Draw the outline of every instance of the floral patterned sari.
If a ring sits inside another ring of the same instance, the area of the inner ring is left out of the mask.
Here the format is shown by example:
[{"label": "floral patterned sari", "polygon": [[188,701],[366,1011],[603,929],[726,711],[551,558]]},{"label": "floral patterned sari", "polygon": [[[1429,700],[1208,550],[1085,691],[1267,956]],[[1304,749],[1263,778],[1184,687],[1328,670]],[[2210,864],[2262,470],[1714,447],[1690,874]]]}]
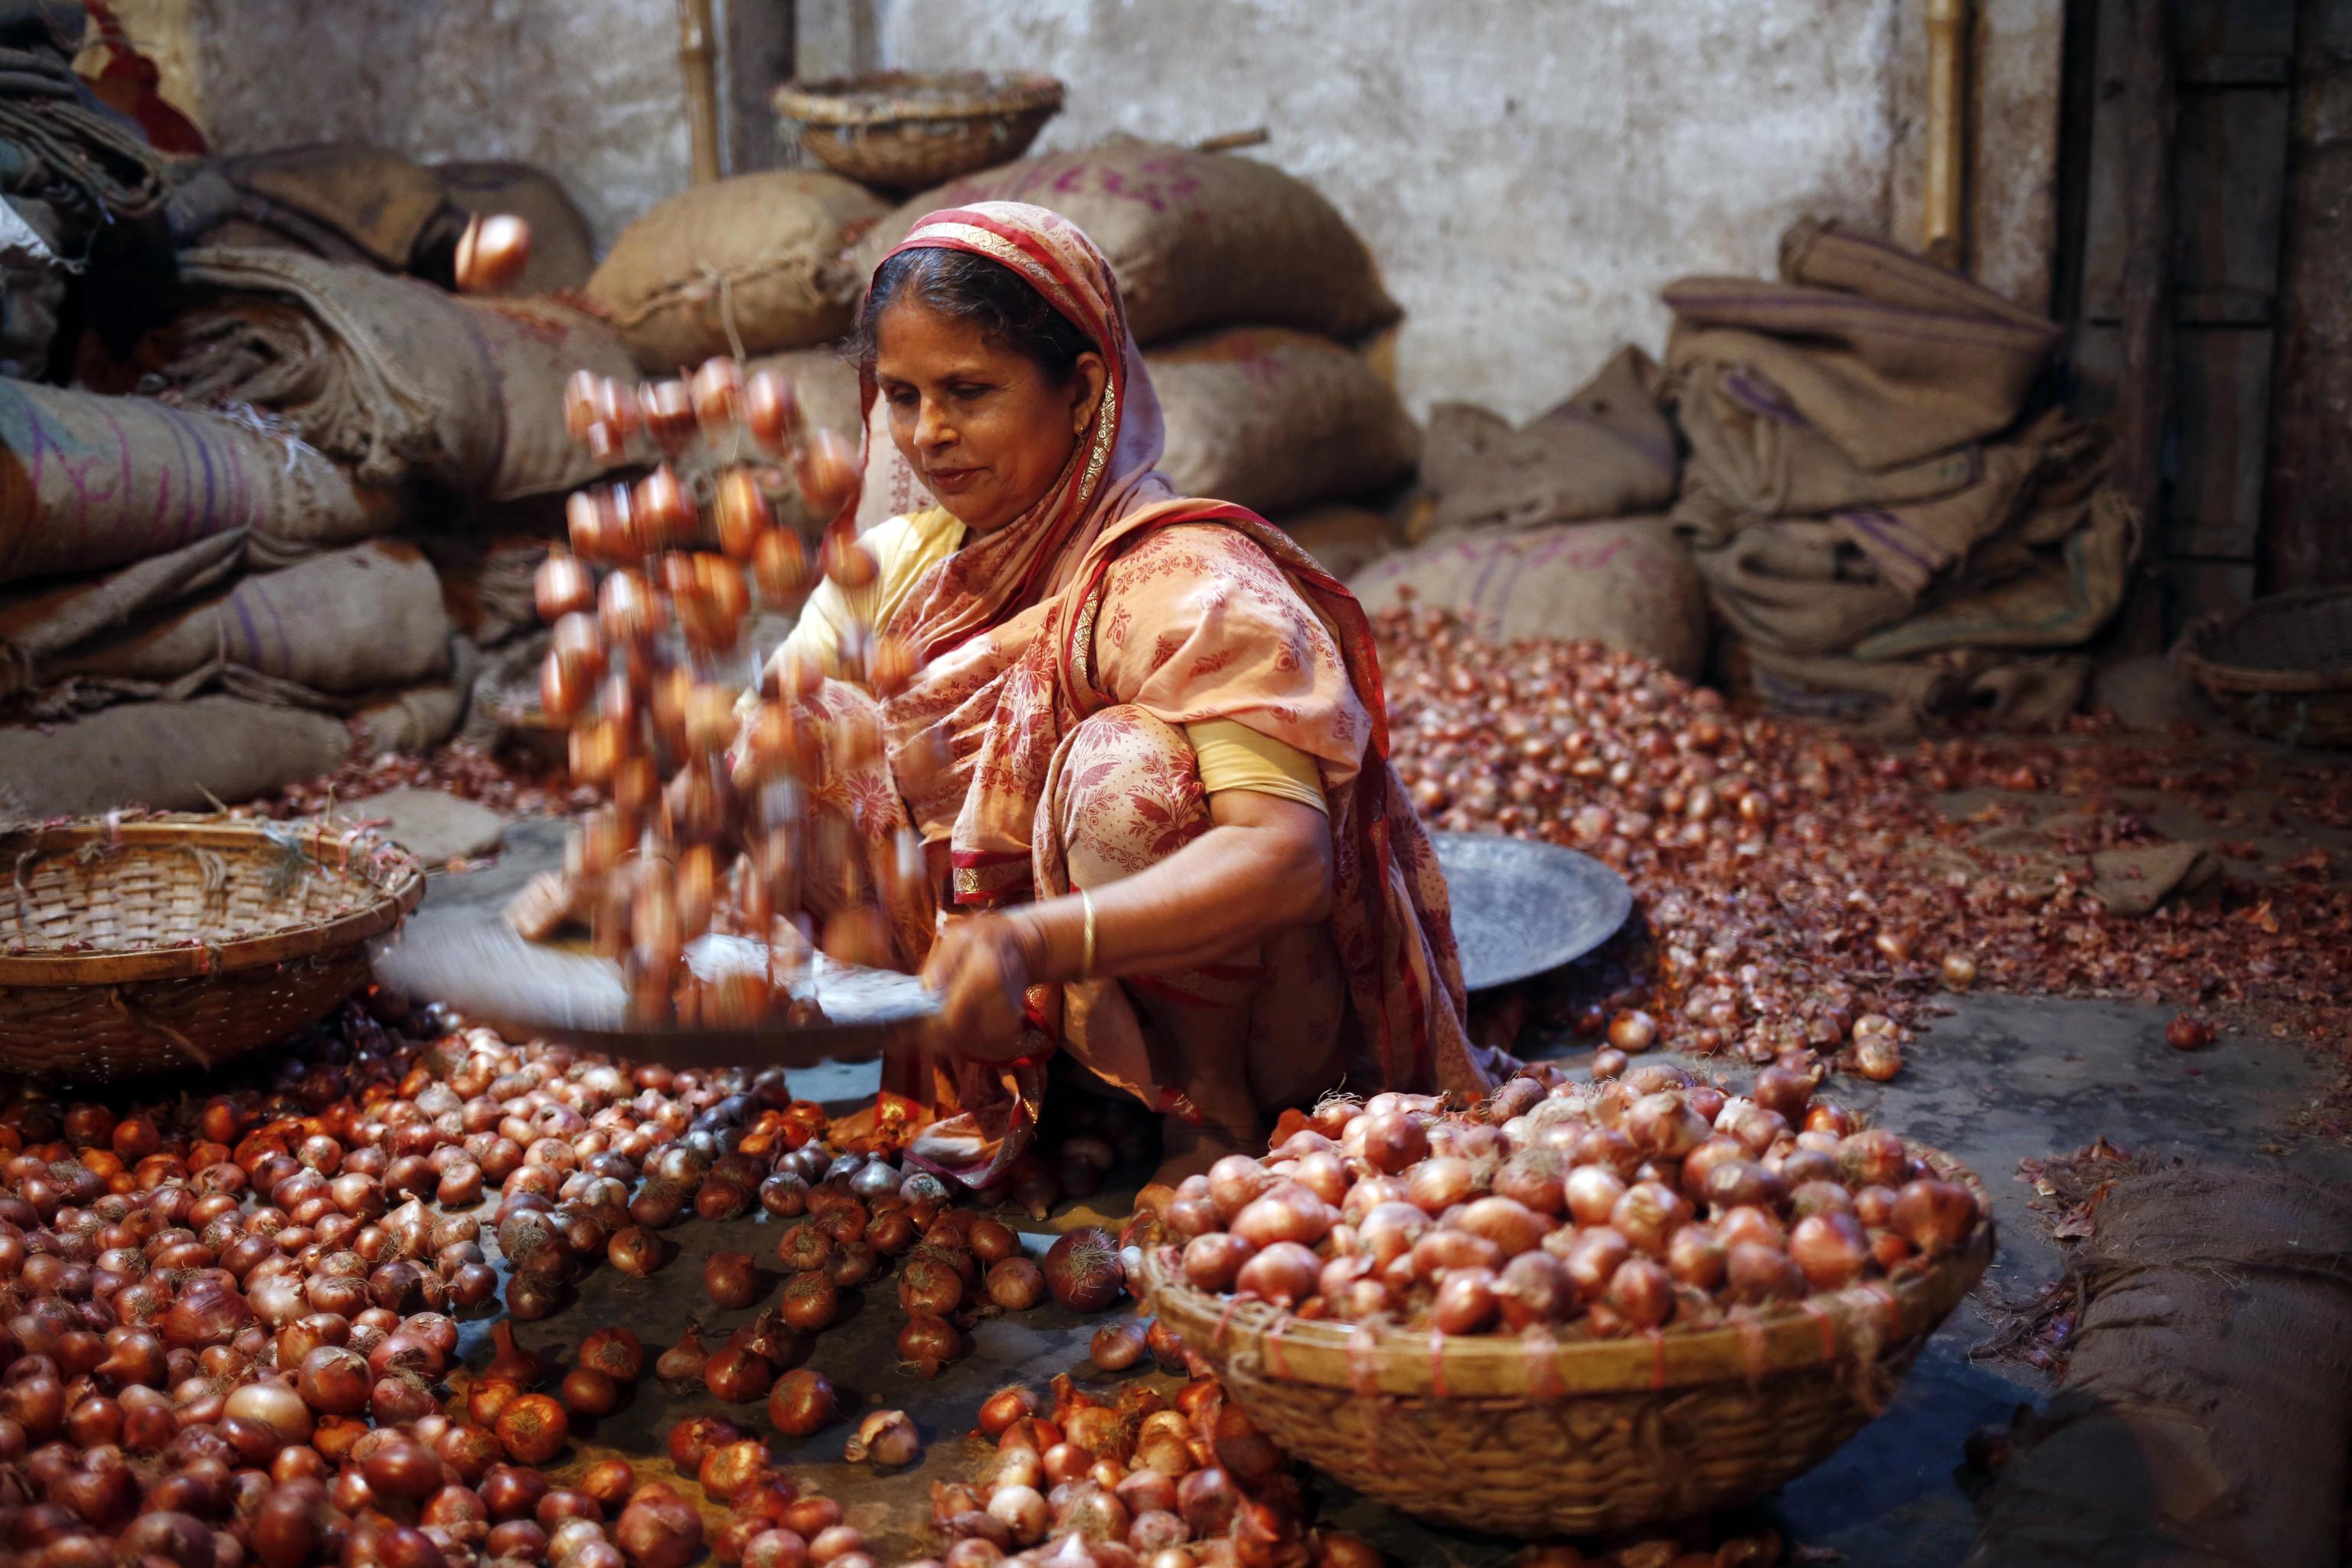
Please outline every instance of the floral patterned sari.
[{"label": "floral patterned sari", "polygon": [[[888,628],[914,644],[925,663],[912,687],[881,706],[887,766],[939,877],[940,919],[1069,890],[1066,770],[1082,724],[1108,710],[1139,710],[1171,726],[1229,719],[1292,746],[1319,764],[1333,840],[1335,892],[1329,934],[1344,973],[1355,1054],[1387,1088],[1485,1092],[1498,1060],[1471,1043],[1445,888],[1429,840],[1390,763],[1381,682],[1368,621],[1352,595],[1277,529],[1234,504],[1175,495],[1154,468],[1161,448],[1161,416],[1107,262],[1076,226],[1041,207],[991,202],[924,216],[897,249],[939,247],[975,252],[1013,268],[1097,343],[1109,369],[1104,395],[1063,476],[1026,514],[941,561],[908,595]],[[932,1113],[914,1155],[976,1184],[1002,1168],[1034,1116],[1045,1054],[1067,1048],[1101,1078],[1166,1107],[1124,980],[1033,987],[1027,1004],[1036,1050],[1009,1068],[909,1054],[893,1060],[885,1086]],[[888,436],[870,372],[862,387],[867,426],[864,516],[920,504],[919,489]]]}]

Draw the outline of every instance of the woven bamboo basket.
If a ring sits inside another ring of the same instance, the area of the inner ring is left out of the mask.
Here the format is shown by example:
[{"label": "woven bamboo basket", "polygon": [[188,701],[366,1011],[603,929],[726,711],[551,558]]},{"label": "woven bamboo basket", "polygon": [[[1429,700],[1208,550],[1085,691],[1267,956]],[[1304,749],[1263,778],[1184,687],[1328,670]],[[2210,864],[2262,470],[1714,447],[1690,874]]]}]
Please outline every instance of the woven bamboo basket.
[{"label": "woven bamboo basket", "polygon": [[2251,733],[2295,745],[2352,746],[2352,586],[2295,590],[2263,599],[2240,610],[2203,616],[2186,630],[2174,652],[2175,667],[2184,678],[2200,686],[2234,725]]},{"label": "woven bamboo basket", "polygon": [[800,145],[820,163],[861,184],[895,192],[913,192],[1019,158],[1063,104],[1064,86],[1052,77],[971,72],[919,73],[895,71],[784,84],[772,98],[780,117],[799,126]]},{"label": "woven bamboo basket", "polygon": [[[1962,1249],[1917,1273],[1758,1313],[1738,1310],[1726,1327],[1601,1341],[1563,1328],[1555,1337],[1446,1337],[1370,1325],[1297,1321],[1266,1303],[1201,1291],[1184,1283],[1174,1247],[1148,1253],[1144,1267],[1153,1310],[1210,1363],[1241,1408],[1286,1451],[1372,1498],[1427,1521],[1519,1540],[1630,1529],[1744,1505],[1817,1465],[1875,1415],[1928,1336],[1980,1278],[1993,1248],[1989,1217]],[[1981,1183],[1947,1156],[1914,1144],[1913,1153],[1986,1202]]]},{"label": "woven bamboo basket", "polygon": [[424,896],[425,878],[415,858],[372,835],[337,828],[185,816],[27,827],[0,836],[0,1070],[93,1082],[190,1065],[206,1067],[282,1039],[322,1018],[368,981],[367,941],[394,928]]}]

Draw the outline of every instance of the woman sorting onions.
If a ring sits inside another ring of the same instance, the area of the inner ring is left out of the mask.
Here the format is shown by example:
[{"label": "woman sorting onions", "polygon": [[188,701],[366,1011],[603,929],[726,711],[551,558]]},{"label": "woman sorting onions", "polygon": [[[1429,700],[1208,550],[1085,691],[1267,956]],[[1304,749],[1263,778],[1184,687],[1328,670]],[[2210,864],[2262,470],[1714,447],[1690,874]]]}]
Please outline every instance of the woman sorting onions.
[{"label": "woman sorting onions", "polygon": [[[913,1147],[924,1162],[984,1185],[1025,1140],[1054,1052],[1164,1113],[1168,1179],[1236,1150],[1263,1150],[1270,1116],[1336,1088],[1486,1090],[1493,1061],[1468,1040],[1445,889],[1430,844],[1388,762],[1381,678],[1364,616],[1351,595],[1279,531],[1238,505],[1176,495],[1159,473],[1162,417],[1107,261],[1074,225],[1034,205],[992,203],[929,214],[874,272],[856,336],[867,428],[864,515],[904,508],[866,532],[871,584],[824,583],[772,668],[844,675],[887,647],[915,673],[881,702],[830,679],[808,697],[829,719],[825,781],[814,798],[859,830],[862,866],[907,962],[943,999],[939,1027],[886,1073],[886,1106],[934,1117]],[[878,723],[879,755],[839,742]]]}]

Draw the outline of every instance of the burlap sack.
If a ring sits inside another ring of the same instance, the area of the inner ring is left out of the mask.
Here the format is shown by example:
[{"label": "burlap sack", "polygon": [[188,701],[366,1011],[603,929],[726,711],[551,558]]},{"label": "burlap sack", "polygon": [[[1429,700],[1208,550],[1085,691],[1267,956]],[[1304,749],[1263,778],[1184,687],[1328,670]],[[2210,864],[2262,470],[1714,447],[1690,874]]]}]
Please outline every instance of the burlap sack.
[{"label": "burlap sack", "polygon": [[396,521],[396,497],[355,487],[350,476],[286,427],[274,428],[247,409],[236,415],[173,406],[151,398],[109,396],[10,381],[0,383],[0,584],[68,573],[94,573],[172,551],[196,540],[241,529],[252,549],[266,546],[288,553],[346,543],[383,531]]},{"label": "burlap sack", "polygon": [[351,751],[351,733],[341,720],[310,710],[210,695],[184,702],[126,703],[58,725],[0,726],[0,821],[21,821],[141,805],[162,809],[203,809],[213,800],[239,802],[340,766]]},{"label": "burlap sack", "polygon": [[1883,738],[1906,739],[1944,729],[1961,717],[2005,730],[2054,729],[2080,709],[2090,684],[2091,662],[2087,657],[1968,651],[1917,659],[1873,662],[1839,655],[1806,656],[1781,653],[1755,643],[1733,643],[1725,658],[1734,683],[1750,686],[1767,703],[1788,711],[1849,724]]},{"label": "burlap sack", "polygon": [[1548,526],[1533,530],[1493,529],[1453,535],[1372,563],[1349,583],[1369,612],[1391,607],[1409,587],[1421,603],[1459,612],[1471,631],[1492,641],[1530,637],[1592,639],[1653,658],[1685,677],[1698,675],[1706,654],[1706,600],[1687,552],[1664,519],[1633,519]]},{"label": "burlap sack", "polygon": [[587,283],[586,293],[609,317],[640,365],[649,373],[672,374],[721,353],[753,355],[825,342],[846,332],[861,281],[843,264],[843,253],[887,210],[880,199],[838,175],[814,171],[769,171],[698,185],[656,206],[625,228]]},{"label": "burlap sack", "polygon": [[[307,253],[340,262],[362,263],[393,271],[416,271],[437,254],[446,268],[466,219],[436,174],[397,152],[362,142],[343,141],[219,159],[215,167],[240,195],[235,219]],[[209,243],[226,243],[229,237],[215,232]]]},{"label": "burlap sack", "polygon": [[2095,1234],[2074,1263],[2084,1294],[2063,1388],[2021,1431],[2018,1448],[1990,1492],[1988,1522],[1962,1568],[2082,1568],[2151,1564],[2170,1568],[2331,1568],[2340,1561],[2347,1449],[2352,1447],[2352,1214],[2340,1191],[2279,1173],[2179,1167],[2117,1180],[2098,1207]]},{"label": "burlap sack", "polygon": [[427,681],[362,704],[349,718],[354,750],[362,754],[430,751],[448,740],[465,720],[471,691],[483,662],[482,655],[467,637],[451,637],[449,668],[442,679]]},{"label": "burlap sack", "polygon": [[772,370],[785,379],[797,398],[802,415],[809,429],[832,429],[856,444],[860,429],[858,372],[835,348],[825,346],[760,356],[746,363],[747,374]]},{"label": "burlap sack", "polygon": [[335,696],[404,687],[447,671],[450,630],[434,571],[414,545],[381,539],[279,571],[252,574],[195,603],[148,616],[128,629],[46,660],[35,672],[38,685],[68,682],[116,696],[181,698],[215,683],[244,695],[328,707]]},{"label": "burlap sack", "polygon": [[2002,542],[2012,539],[2023,550],[2059,541],[2082,525],[2091,489],[2105,473],[2105,445],[2100,433],[2054,410],[2013,438],[1976,448],[1976,472],[1969,484],[1943,496],[1902,506],[1850,507],[1832,518],[1886,581],[1912,595],[1924,594],[1937,579],[1989,580],[2022,569],[2023,559],[2002,559]]},{"label": "burlap sack", "polygon": [[121,630],[138,616],[178,602],[234,576],[245,560],[246,535],[232,530],[105,574],[52,582],[26,589],[0,594],[0,708],[17,693],[41,682],[45,669],[74,649]]},{"label": "burlap sack", "polygon": [[1279,324],[1353,342],[1397,320],[1402,310],[1386,293],[1368,248],[1334,207],[1313,187],[1268,164],[1244,157],[1140,142],[1122,142],[1089,149],[1038,155],[970,175],[913,198],[877,224],[858,251],[857,286],[919,217],[933,210],[988,200],[1020,200],[1057,211],[1086,231],[1113,266],[1136,341],[1146,344],[1205,328],[1247,322]]},{"label": "burlap sack", "polygon": [[493,646],[539,624],[533,577],[548,553],[550,541],[541,535],[519,533],[485,537],[458,533],[436,533],[418,537],[438,580],[442,604],[452,629],[476,646]]},{"label": "burlap sack", "polygon": [[2137,510],[2116,490],[2102,489],[2087,505],[2087,521],[2053,545],[2027,552],[2025,568],[1982,584],[1960,581],[1925,595],[1916,610],[1900,622],[1857,641],[1851,651],[1865,660],[1906,658],[1954,648],[2042,649],[2077,647],[2103,629],[2120,605],[2141,545],[2141,519]]},{"label": "burlap sack", "polygon": [[1654,513],[1671,505],[1677,487],[1675,435],[1655,398],[1659,369],[1638,347],[1624,347],[1589,382],[1551,411],[1515,430],[1499,415],[1470,404],[1439,404],[1433,409],[1421,464],[1420,483],[1434,501],[1418,521],[1422,538],[1491,525],[1517,526]]},{"label": "burlap sack", "polygon": [[594,239],[587,220],[554,176],[528,163],[504,161],[446,162],[430,167],[448,202],[470,215],[510,214],[528,221],[532,235],[530,259],[520,278],[502,293],[524,298],[583,288],[596,265]]},{"label": "burlap sack", "polygon": [[1328,505],[1272,520],[1330,574],[1345,582],[1373,562],[1396,552],[1400,541],[1388,517],[1378,511],[1349,505]]},{"label": "burlap sack", "polygon": [[[501,409],[502,442],[487,493],[497,503],[568,492],[607,471],[565,429],[562,402],[564,383],[579,369],[626,380],[633,365],[616,333],[587,310],[551,298],[456,300],[478,333],[493,376]],[[641,440],[632,457],[650,457],[650,450]]]},{"label": "burlap sack", "polygon": [[460,300],[414,279],[290,253],[200,249],[184,257],[182,272],[195,297],[154,347],[161,373],[185,398],[206,405],[250,404],[287,417],[310,443],[351,467],[362,482],[379,485],[425,484],[464,500],[498,502],[568,489],[594,478],[599,468],[563,432],[562,384],[578,368],[626,376],[634,371],[616,336],[587,312],[552,300]]},{"label": "burlap sack", "polygon": [[1166,418],[1166,444],[1160,468],[1178,492],[1231,500],[1269,516],[1316,503],[1372,494],[1409,477],[1419,453],[1419,433],[1392,388],[1364,358],[1326,339],[1281,328],[1234,328],[1154,350],[1145,357]]},{"label": "burlap sack", "polygon": [[2121,503],[2095,504],[2106,457],[2099,436],[2053,413],[2011,441],[1985,447],[1978,481],[1950,495],[1907,506],[1850,509],[1827,518],[1759,518],[1738,510],[1702,488],[1685,493],[1674,514],[1720,612],[1743,638],[1785,655],[1818,656],[1847,651],[1866,659],[1898,659],[1964,646],[2053,649],[2080,644],[2104,625],[2118,605],[2138,543],[2137,516]]},{"label": "burlap sack", "polygon": [[1909,463],[1871,471],[1856,466],[1760,372],[1748,366],[1701,363],[1685,365],[1669,388],[1677,423],[1691,447],[1686,483],[1741,510],[1762,515],[1818,515],[1851,507],[1898,505],[1938,497],[1979,481],[1983,468],[1983,448],[1971,443]]},{"label": "burlap sack", "polygon": [[467,689],[463,683],[446,680],[421,685],[362,707],[350,717],[355,747],[370,754],[390,752],[425,752],[438,746],[454,733],[465,715]]},{"label": "burlap sack", "polygon": [[1673,514],[1677,530],[1693,544],[1692,559],[1717,611],[1742,638],[1761,647],[1795,656],[1826,655],[1844,650],[1861,637],[1901,620],[1913,608],[1914,597],[1881,578],[1844,529],[1835,522],[1805,519],[1763,519],[1722,534],[1720,542],[1707,548],[1705,541],[1720,531],[1702,523],[1704,498],[1686,497]]},{"label": "burlap sack", "polygon": [[1665,362],[1672,372],[1704,363],[1750,368],[1855,467],[1874,470],[1913,463],[1991,435],[2012,423],[2060,332],[2054,324],[2029,315],[1972,283],[1882,244],[1810,220],[1792,228],[1782,243],[1783,282],[1697,277],[1670,284],[1662,295],[1675,319]]}]

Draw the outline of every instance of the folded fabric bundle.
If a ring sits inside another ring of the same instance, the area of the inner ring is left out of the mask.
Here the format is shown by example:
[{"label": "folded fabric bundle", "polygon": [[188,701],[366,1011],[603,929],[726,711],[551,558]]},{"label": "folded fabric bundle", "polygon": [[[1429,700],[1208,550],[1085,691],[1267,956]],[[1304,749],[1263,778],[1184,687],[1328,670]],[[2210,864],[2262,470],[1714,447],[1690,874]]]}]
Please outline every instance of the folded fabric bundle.
[{"label": "folded fabric bundle", "polygon": [[619,337],[590,313],[553,300],[460,300],[418,280],[292,252],[206,248],[186,253],[181,271],[194,300],[152,347],[163,378],[190,402],[252,405],[283,416],[310,443],[373,486],[426,484],[458,497],[496,502],[572,489],[605,469],[568,437],[562,416],[562,384],[578,369],[626,379],[635,373]]},{"label": "folded fabric bundle", "polygon": [[1677,454],[1674,431],[1656,398],[1660,368],[1637,347],[1622,348],[1593,378],[1557,406],[1518,428],[1488,409],[1464,403],[1438,404],[1432,411],[1421,467],[1421,485],[1434,497],[1431,510],[1417,522],[1415,540],[1486,526],[1519,526],[1656,513],[1670,505],[1676,491]]},{"label": "folded fabric bundle", "polygon": [[366,538],[392,527],[399,509],[390,493],[367,490],[287,425],[238,404],[217,410],[180,407],[154,398],[108,395],[14,381],[0,384],[0,584],[114,568],[168,553],[198,540],[242,531],[249,553],[280,560]]},{"label": "folded fabric bundle", "polygon": [[[341,711],[356,697],[443,676],[448,668],[450,632],[434,571],[412,544],[382,539],[273,572],[250,573],[228,583],[218,540],[192,548],[169,563],[149,563],[110,578],[0,605],[0,674],[13,686],[10,712],[49,718],[133,699],[181,700],[216,687],[248,699]],[[113,617],[91,634],[63,641],[103,607]],[[164,564],[177,571],[174,597],[163,603]],[[147,602],[124,615],[137,596]]]},{"label": "folded fabric bundle", "polygon": [[1890,246],[1817,220],[1804,220],[1784,236],[1780,260],[1784,282],[1703,276],[1669,284],[1662,295],[1675,318],[1665,363],[1671,372],[1706,364],[1745,368],[1759,396],[1804,422],[1857,468],[1874,471],[1920,461],[1992,435],[2013,422],[2061,331],[2054,323],[2021,310],[1988,289]]}]

